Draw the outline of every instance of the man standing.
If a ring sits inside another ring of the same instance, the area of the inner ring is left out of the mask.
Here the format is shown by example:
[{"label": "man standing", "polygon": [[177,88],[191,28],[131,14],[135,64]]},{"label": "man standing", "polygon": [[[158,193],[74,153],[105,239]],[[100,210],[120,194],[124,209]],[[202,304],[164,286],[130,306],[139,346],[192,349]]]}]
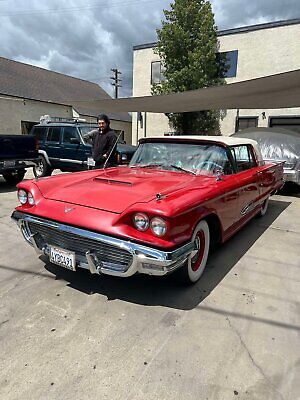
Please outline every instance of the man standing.
[{"label": "man standing", "polygon": [[92,144],[92,155],[95,162],[95,168],[102,168],[107,160],[106,166],[110,167],[115,165],[115,161],[116,147],[115,145],[117,138],[114,131],[110,127],[110,121],[107,115],[102,114],[97,117],[98,129],[93,130],[84,135],[84,139],[91,140]]}]

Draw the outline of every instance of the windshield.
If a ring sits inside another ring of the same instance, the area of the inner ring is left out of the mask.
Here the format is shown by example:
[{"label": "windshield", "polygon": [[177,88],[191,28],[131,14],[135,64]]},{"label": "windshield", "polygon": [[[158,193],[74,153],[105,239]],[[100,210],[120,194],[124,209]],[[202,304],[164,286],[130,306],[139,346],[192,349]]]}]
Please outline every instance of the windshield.
[{"label": "windshield", "polygon": [[131,167],[151,167],[166,170],[172,170],[180,172],[189,172],[197,174],[206,173],[214,173],[218,171],[224,172],[226,174],[232,173],[231,168],[231,164],[228,158],[225,148],[217,145],[209,144],[172,143],[166,143],[160,142],[154,143],[149,142],[140,144],[129,165]]}]

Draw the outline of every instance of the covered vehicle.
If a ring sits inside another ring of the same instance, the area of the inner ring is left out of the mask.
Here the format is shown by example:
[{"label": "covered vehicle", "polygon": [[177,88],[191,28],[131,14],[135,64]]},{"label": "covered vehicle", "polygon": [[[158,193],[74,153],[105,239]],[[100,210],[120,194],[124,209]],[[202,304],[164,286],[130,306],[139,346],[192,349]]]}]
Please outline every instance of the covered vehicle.
[{"label": "covered vehicle", "polygon": [[231,135],[234,137],[247,138],[256,140],[259,144],[263,158],[266,162],[273,161],[284,161],[284,180],[287,182],[293,182],[300,186],[300,133],[291,130],[280,128],[248,128]]},{"label": "covered vehicle", "polygon": [[284,184],[282,163],[264,163],[257,142],[247,139],[216,137],[177,136],[141,139],[137,150],[128,166],[81,172],[23,182],[18,185],[18,196],[20,204],[11,216],[17,222],[26,241],[34,247],[37,253],[46,255],[51,262],[74,271],[79,267],[89,269],[92,273],[127,277],[139,273],[162,276],[176,270],[184,282],[193,283],[199,279],[205,268],[211,244],[224,242],[255,215],[266,215],[269,197]]}]

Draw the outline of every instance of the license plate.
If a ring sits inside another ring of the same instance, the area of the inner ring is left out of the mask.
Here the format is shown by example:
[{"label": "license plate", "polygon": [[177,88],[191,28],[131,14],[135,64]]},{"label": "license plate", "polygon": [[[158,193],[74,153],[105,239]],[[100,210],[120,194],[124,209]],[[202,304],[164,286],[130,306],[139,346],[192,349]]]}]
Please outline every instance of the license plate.
[{"label": "license plate", "polygon": [[52,247],[51,245],[50,250],[50,262],[63,267],[70,270],[75,271],[75,253],[56,247]]},{"label": "license plate", "polygon": [[13,160],[6,160],[8,161],[4,161],[4,167],[11,167],[15,166],[15,161]]}]

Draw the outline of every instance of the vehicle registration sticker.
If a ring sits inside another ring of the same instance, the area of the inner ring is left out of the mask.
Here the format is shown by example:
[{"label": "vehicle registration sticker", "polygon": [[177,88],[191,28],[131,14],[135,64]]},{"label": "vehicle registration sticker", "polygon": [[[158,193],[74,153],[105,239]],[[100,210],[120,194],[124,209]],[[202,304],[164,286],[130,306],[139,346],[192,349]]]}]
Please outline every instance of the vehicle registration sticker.
[{"label": "vehicle registration sticker", "polygon": [[76,265],[75,258],[75,253],[62,249],[58,247],[52,247],[51,245],[50,250],[50,262],[68,269],[74,271],[75,271],[75,263]]},{"label": "vehicle registration sticker", "polygon": [[93,158],[92,157],[88,157],[87,159],[87,163],[88,167],[94,167],[95,166],[95,162]]},{"label": "vehicle registration sticker", "polygon": [[11,167],[15,166],[15,161],[13,160],[6,160],[8,161],[4,161],[4,167]]}]

